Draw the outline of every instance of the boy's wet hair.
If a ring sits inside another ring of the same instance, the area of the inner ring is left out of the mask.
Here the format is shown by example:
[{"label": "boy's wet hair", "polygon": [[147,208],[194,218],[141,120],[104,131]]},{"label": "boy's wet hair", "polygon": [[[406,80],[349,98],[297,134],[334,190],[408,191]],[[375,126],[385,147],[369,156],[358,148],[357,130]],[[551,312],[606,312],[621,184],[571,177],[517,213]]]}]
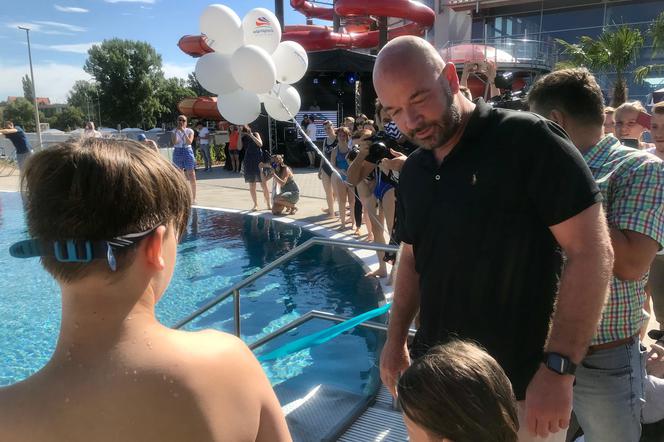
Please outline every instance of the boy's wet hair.
[{"label": "boy's wet hair", "polygon": [[[28,230],[32,237],[47,241],[75,239],[79,240],[102,241],[124,235],[146,231],[160,225],[175,229],[178,237],[185,231],[191,204],[190,188],[181,172],[158,153],[135,141],[94,138],[69,140],[33,155],[28,162],[21,183],[25,193]],[[132,263],[136,247],[116,252],[117,272],[111,272],[108,263],[102,260],[94,260],[90,263],[62,263],[51,257],[43,257],[42,262],[46,270],[61,282],[74,282],[96,271],[106,275],[118,275]]]}]

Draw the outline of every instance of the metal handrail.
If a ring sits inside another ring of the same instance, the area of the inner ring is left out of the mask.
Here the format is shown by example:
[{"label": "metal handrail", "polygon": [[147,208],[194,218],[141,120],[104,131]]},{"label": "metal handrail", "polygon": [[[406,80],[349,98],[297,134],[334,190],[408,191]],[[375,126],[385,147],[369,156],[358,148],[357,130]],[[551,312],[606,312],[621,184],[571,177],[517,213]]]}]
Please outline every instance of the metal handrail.
[{"label": "metal handrail", "polygon": [[275,260],[243,280],[235,284],[194,312],[174,325],[174,329],[179,329],[226,299],[233,296],[234,309],[234,334],[240,338],[240,290],[271,271],[280,265],[294,257],[302,253],[315,245],[329,245],[342,247],[350,249],[357,249],[390,252],[398,252],[398,246],[384,244],[370,243],[355,241],[337,240],[329,238],[313,237]]},{"label": "metal handrail", "polygon": [[[340,323],[353,318],[346,317],[346,316],[314,310],[312,310],[307,313],[280,327],[276,330],[248,345],[251,350],[253,350],[263,345],[277,337],[313,319],[321,319]],[[388,326],[385,324],[373,321],[365,321],[357,326],[387,332]],[[409,337],[413,337],[416,333],[416,329],[409,329]]]}]

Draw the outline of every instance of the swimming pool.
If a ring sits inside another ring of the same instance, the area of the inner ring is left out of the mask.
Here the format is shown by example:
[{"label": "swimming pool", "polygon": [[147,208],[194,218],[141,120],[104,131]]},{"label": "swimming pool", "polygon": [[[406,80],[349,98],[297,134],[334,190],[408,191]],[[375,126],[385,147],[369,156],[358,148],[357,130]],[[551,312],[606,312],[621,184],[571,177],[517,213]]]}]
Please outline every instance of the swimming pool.
[{"label": "swimming pool", "polygon": [[[189,227],[179,246],[177,264],[172,282],[156,310],[158,318],[167,325],[174,324],[229,287],[313,236],[297,225],[271,221],[260,217],[201,209],[194,209]],[[364,270],[356,258],[342,249],[315,246],[242,290],[242,339],[250,343],[313,309],[350,316],[375,308],[382,299],[382,290],[376,280],[363,277]],[[37,259],[20,260],[9,257],[8,248],[11,243],[27,237],[20,197],[17,193],[0,193],[0,319],[0,386],[11,384],[29,376],[45,364],[55,347],[60,319],[60,298],[58,286],[41,267]],[[307,349],[263,365],[284,404],[318,385],[363,395],[376,387],[378,380],[378,353],[384,338],[381,333],[359,328],[318,347]],[[187,325],[186,329],[212,328],[232,332],[232,303],[229,299]],[[265,345],[265,349],[272,349],[288,341],[332,325],[325,320],[313,320]]]}]

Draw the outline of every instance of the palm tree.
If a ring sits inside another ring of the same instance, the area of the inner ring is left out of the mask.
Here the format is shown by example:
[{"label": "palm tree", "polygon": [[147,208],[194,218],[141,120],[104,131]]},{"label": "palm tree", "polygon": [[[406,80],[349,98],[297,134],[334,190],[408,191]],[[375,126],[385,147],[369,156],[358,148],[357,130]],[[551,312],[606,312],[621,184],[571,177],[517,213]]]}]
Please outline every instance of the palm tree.
[{"label": "palm tree", "polygon": [[[664,12],[662,12],[651,25],[648,31],[648,35],[652,38],[652,56],[653,58],[660,53],[664,53]],[[654,72],[660,73],[664,72],[664,64],[652,64],[637,68],[635,71],[635,77],[636,81],[641,82],[649,75]]]},{"label": "palm tree", "polygon": [[626,99],[626,90],[625,73],[627,69],[635,60],[644,44],[644,39],[640,31],[623,25],[614,31],[606,30],[596,39],[586,36],[579,37],[579,44],[572,44],[560,39],[555,40],[563,47],[562,53],[569,56],[569,62],[577,66],[583,66],[592,71],[598,72],[615,71],[616,77],[613,87],[612,107],[620,106]]}]

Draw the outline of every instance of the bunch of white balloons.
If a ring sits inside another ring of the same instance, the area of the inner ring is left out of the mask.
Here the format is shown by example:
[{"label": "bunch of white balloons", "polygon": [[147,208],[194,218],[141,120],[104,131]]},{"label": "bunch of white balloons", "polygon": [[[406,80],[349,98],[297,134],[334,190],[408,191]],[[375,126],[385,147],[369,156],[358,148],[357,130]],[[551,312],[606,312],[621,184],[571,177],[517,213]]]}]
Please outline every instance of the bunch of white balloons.
[{"label": "bunch of white balloons", "polygon": [[206,39],[206,43],[215,51],[202,56],[197,62],[195,72],[198,82],[207,90],[218,95],[217,105],[222,116],[228,121],[235,124],[247,124],[259,117],[262,102],[271,118],[286,122],[291,119],[289,112],[294,115],[300,110],[301,101],[298,91],[290,85],[300,80],[306,72],[308,65],[307,53],[300,44],[290,41],[281,42],[281,26],[276,16],[270,11],[264,8],[256,8],[247,13],[242,21],[230,7],[220,4],[208,5],[200,17],[200,28]]}]

